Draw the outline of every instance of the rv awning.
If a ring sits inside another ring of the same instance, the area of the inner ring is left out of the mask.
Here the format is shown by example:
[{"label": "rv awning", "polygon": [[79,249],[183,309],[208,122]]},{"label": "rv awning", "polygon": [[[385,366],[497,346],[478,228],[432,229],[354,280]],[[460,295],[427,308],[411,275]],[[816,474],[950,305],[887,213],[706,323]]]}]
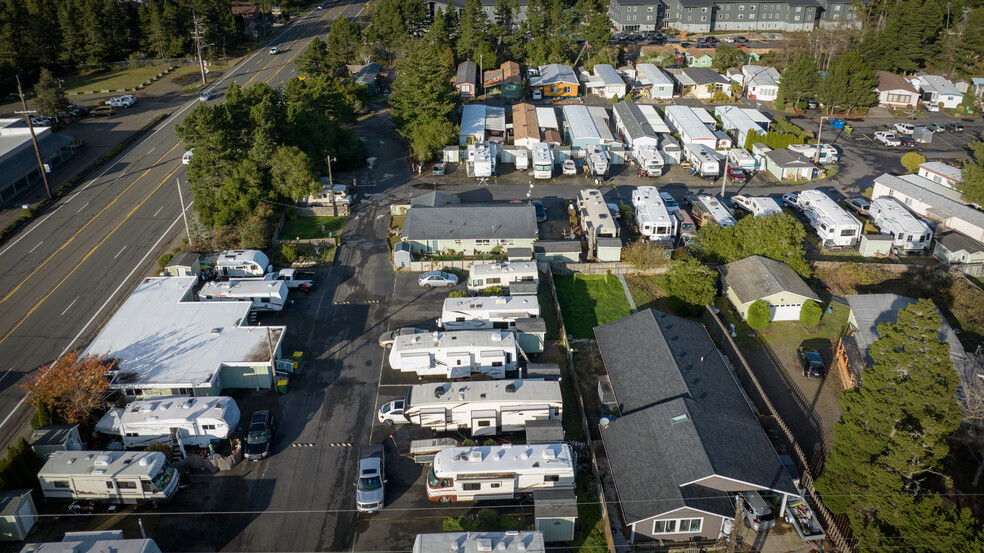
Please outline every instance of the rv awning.
[{"label": "rv awning", "polygon": [[122,435],[121,424],[121,419],[124,412],[124,408],[110,408],[106,414],[98,421],[95,427],[95,431],[99,433],[114,435]]}]

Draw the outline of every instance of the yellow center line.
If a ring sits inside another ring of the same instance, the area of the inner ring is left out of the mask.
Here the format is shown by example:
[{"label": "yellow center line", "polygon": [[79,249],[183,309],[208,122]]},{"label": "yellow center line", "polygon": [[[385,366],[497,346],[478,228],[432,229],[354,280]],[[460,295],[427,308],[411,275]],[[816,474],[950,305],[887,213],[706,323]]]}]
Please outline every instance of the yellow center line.
[{"label": "yellow center line", "polygon": [[60,287],[63,283],[67,281],[82,264],[94,253],[142,206],[169,180],[171,176],[181,168],[181,164],[178,164],[156,187],[121,220],[119,224],[88,252],[78,264],[42,298],[38,301],[16,325],[0,340],[0,345],[4,342]]},{"label": "yellow center line", "polygon": [[[298,51],[292,56],[268,79],[265,82],[269,83],[272,79],[276,77],[282,69],[291,63],[304,49],[298,49]],[[337,8],[333,8],[318,20],[318,24],[333,11],[339,8],[339,12],[332,18],[330,22],[335,21],[341,14],[347,6],[338,6]],[[320,33],[316,33],[304,46],[305,49]],[[300,40],[300,37],[294,41]],[[291,46],[293,46],[292,42]]]},{"label": "yellow center line", "polygon": [[[243,86],[244,88],[252,82],[256,77],[270,66],[276,60],[281,56],[275,56],[262,68],[253,75]],[[286,49],[290,50],[295,43],[299,41],[302,37],[300,36],[288,45]],[[319,23],[333,11],[330,10],[318,20]],[[289,64],[297,54],[295,54],[283,65]],[[264,82],[267,82],[274,77],[272,77]]]},{"label": "yellow center line", "polygon": [[129,190],[155,167],[180,144],[180,141],[169,150],[156,161],[150,167],[128,186],[115,198],[93,217],[89,221],[37,267],[18,284],[5,296],[0,300],[0,304],[6,301],[15,293],[31,278],[39,271],[56,255],[63,250],[91,224],[113,205]]}]

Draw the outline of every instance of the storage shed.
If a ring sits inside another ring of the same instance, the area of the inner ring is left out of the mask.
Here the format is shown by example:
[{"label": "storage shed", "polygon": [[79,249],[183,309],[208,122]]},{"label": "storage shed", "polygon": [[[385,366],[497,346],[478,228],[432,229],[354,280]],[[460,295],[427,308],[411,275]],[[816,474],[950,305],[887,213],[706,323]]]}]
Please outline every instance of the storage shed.
[{"label": "storage shed", "polygon": [[411,245],[409,242],[400,241],[394,247],[394,266],[400,268],[409,267],[412,260]]},{"label": "storage shed", "polygon": [[885,256],[890,255],[894,240],[891,235],[879,234],[862,234],[860,238],[859,247],[859,252],[861,256],[866,257]]},{"label": "storage shed", "polygon": [[533,252],[532,248],[524,247],[511,247],[507,249],[507,261],[528,261],[533,259]]},{"label": "storage shed", "polygon": [[0,541],[24,541],[37,522],[38,518],[38,513],[31,494],[31,490],[24,489],[20,490],[7,490],[0,492]]},{"label": "storage shed", "polygon": [[614,237],[599,237],[597,240],[597,248],[596,257],[599,262],[616,262],[620,261],[622,242],[620,238]]},{"label": "storage shed", "polygon": [[576,263],[580,261],[581,253],[581,246],[580,242],[572,240],[539,240],[534,243],[534,252],[538,261]]},{"label": "storage shed", "polygon": [[30,443],[33,450],[41,459],[46,459],[52,454],[58,451],[83,451],[83,444],[77,425],[47,425],[35,429],[32,433]]},{"label": "storage shed", "polygon": [[164,276],[199,276],[201,272],[200,259],[198,253],[184,252],[173,256],[164,269]]},{"label": "storage shed", "polygon": [[574,490],[540,490],[533,493],[534,503],[535,528],[543,534],[544,542],[571,542],[574,538],[575,525],[578,515],[576,495]]},{"label": "storage shed", "polygon": [[544,349],[546,330],[545,320],[541,318],[524,318],[516,320],[517,344],[524,353],[531,354],[542,353]]},{"label": "storage shed", "polygon": [[607,374],[598,376],[598,396],[599,404],[610,413],[614,413],[618,412],[618,405],[610,378]]},{"label": "storage shed", "polygon": [[564,436],[563,423],[561,420],[530,420],[526,422],[526,443],[529,444],[559,443],[565,440]]}]

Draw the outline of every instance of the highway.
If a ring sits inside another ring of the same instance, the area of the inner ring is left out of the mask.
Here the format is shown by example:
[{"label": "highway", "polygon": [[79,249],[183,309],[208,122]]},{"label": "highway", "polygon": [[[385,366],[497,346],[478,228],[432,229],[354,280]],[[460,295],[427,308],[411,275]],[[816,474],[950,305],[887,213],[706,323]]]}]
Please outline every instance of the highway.
[{"label": "highway", "polygon": [[[191,201],[181,160],[184,150],[173,129],[197,103],[197,94],[174,97],[170,118],[115,159],[105,169],[48,208],[38,219],[0,246],[0,445],[6,446],[11,439],[23,431],[31,410],[23,404],[24,393],[19,386],[30,373],[72,349],[83,349],[114,310],[142,278],[149,274],[173,240],[183,233],[176,180],[180,178],[186,204]],[[297,75],[292,61],[316,36],[325,37],[332,21],[339,17],[355,18],[365,8],[363,3],[341,3],[324,10],[312,10],[291,23],[270,42],[245,59],[208,87],[220,93],[213,102],[223,102],[223,93],[233,81],[245,87],[261,81],[276,86]],[[271,46],[280,47],[280,55],[268,54]]]}]

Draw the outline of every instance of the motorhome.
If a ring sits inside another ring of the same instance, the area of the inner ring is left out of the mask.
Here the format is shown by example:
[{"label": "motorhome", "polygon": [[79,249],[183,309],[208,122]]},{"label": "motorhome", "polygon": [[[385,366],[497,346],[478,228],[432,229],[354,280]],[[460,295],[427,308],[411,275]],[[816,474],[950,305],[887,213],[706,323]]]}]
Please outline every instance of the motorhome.
[{"label": "motorhome", "polygon": [[684,210],[678,209],[671,212],[676,221],[676,228],[675,232],[678,241],[678,245],[685,246],[689,245],[696,235],[697,229],[691,216]]},{"label": "motorhome", "polygon": [[715,151],[710,147],[703,144],[684,144],[683,149],[684,157],[690,164],[694,173],[705,178],[718,178],[721,174],[721,159]]},{"label": "motorhome", "polygon": [[432,501],[451,502],[481,500],[494,500],[511,499],[540,490],[551,489],[573,490],[575,486],[575,472],[576,458],[569,445],[561,443],[548,444],[457,447],[443,450],[435,455],[427,480],[427,496]]},{"label": "motorhome", "polygon": [[286,303],[288,292],[287,282],[276,280],[242,280],[234,279],[227,281],[215,281],[206,283],[199,292],[199,301],[237,301],[252,302],[251,308],[258,311],[281,311]]},{"label": "motorhome", "polygon": [[496,155],[494,149],[494,145],[488,142],[476,142],[468,146],[467,151],[468,156],[467,161],[468,165],[471,170],[471,176],[482,178],[494,176],[496,169]]},{"label": "motorhome", "polygon": [[648,240],[673,243],[676,220],[669,212],[657,188],[650,186],[643,186],[635,189],[632,194],[632,204],[639,233]]},{"label": "motorhome", "polygon": [[39,484],[46,500],[53,501],[71,501],[79,499],[104,503],[128,504],[163,503],[171,499],[177,490],[180,478],[178,473],[162,452],[100,451],[60,451],[52,454],[38,474]]},{"label": "motorhome", "polygon": [[789,145],[787,149],[800,154],[812,161],[816,158],[820,164],[830,164],[839,162],[839,155],[837,149],[833,146],[829,144],[823,144],[819,146],[819,157],[817,157],[818,145],[802,144]]},{"label": "motorhome", "polygon": [[853,246],[860,238],[862,230],[862,224],[824,193],[818,190],[807,190],[798,193],[796,203],[808,220],[816,233],[822,240],[825,245],[838,246]]},{"label": "motorhome", "polygon": [[692,203],[691,210],[694,219],[701,227],[709,222],[725,228],[733,226],[737,223],[730,210],[722,202],[710,195],[698,195]]},{"label": "motorhome", "polygon": [[402,334],[396,337],[389,355],[390,364],[393,369],[403,372],[413,372],[420,376],[439,376],[450,379],[465,378],[475,373],[485,374],[492,378],[505,378],[507,371],[516,370],[517,342],[516,333],[500,330],[464,330],[459,331],[407,334]]},{"label": "motorhome", "polygon": [[254,250],[229,250],[220,253],[215,265],[217,274],[222,277],[245,278],[255,277],[260,278],[273,269],[267,256],[261,252]]},{"label": "motorhome", "polygon": [[97,431],[120,435],[125,448],[144,447],[152,443],[170,443],[174,431],[182,444],[206,448],[212,439],[226,439],[235,430],[240,420],[241,413],[235,401],[230,397],[212,396],[208,397],[164,397],[134,401],[122,408],[112,408],[97,424]]},{"label": "motorhome", "polygon": [[515,262],[511,262],[474,264],[469,272],[467,283],[468,292],[476,293],[491,287],[508,287],[514,283],[525,282],[531,282],[538,286],[539,276],[536,263],[532,261]]},{"label": "motorhome", "polygon": [[734,205],[743,209],[755,216],[760,216],[783,213],[782,209],[778,202],[772,198],[763,196],[761,197],[755,197],[740,195],[736,195],[731,198]]},{"label": "motorhome", "polygon": [[633,152],[635,159],[639,165],[640,171],[644,172],[646,176],[653,177],[658,177],[662,175],[664,164],[664,159],[657,146],[648,145],[645,145],[634,148]]},{"label": "motorhome", "polygon": [[527,421],[540,420],[562,420],[563,400],[559,381],[523,379],[514,380],[459,382],[414,385],[409,388],[404,399],[392,401],[380,409],[379,418],[387,426],[408,422],[437,431],[455,431],[469,429],[472,436],[484,436],[495,435],[500,432],[512,432],[525,430]]},{"label": "motorhome", "polygon": [[553,177],[553,158],[548,144],[542,143],[537,143],[533,145],[532,153],[533,155],[534,179],[549,179]]},{"label": "motorhome", "polygon": [[580,213],[582,234],[586,237],[589,251],[595,251],[598,238],[605,237],[618,237],[620,233],[620,227],[613,217],[600,191],[596,189],[581,189],[577,198],[577,206]]},{"label": "motorhome", "polygon": [[882,196],[872,200],[868,211],[872,222],[881,232],[892,236],[894,246],[903,250],[920,250],[930,247],[932,240],[933,232],[926,223],[916,217],[910,212],[894,197]]},{"label": "motorhome", "polygon": [[497,329],[510,330],[515,328],[517,319],[540,317],[540,307],[536,296],[490,296],[488,297],[445,298],[441,317],[437,321],[437,326],[445,330],[464,330]]},{"label": "motorhome", "polygon": [[610,164],[609,155],[604,145],[596,144],[591,146],[587,150],[586,162],[592,176],[607,176]]}]

